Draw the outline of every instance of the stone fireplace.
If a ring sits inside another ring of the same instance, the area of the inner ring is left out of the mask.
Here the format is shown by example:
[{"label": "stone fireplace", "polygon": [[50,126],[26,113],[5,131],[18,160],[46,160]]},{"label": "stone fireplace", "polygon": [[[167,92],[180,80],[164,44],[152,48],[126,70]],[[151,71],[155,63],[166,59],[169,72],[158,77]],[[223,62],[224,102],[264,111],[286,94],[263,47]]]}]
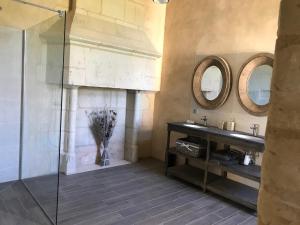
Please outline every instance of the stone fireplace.
[{"label": "stone fireplace", "polygon": [[95,141],[89,129],[88,113],[92,111],[106,108],[115,110],[118,114],[117,119],[117,124],[109,144],[110,166],[115,166],[127,164],[131,162],[135,162],[141,157],[147,157],[151,155],[151,144],[153,121],[153,113],[155,92],[106,88],[84,87],[71,86],[65,90],[65,102],[64,117],[65,119],[63,123],[65,128],[63,141],[64,151],[62,155],[62,171],[68,174],[77,173],[104,168],[95,164],[96,152],[96,146]]},{"label": "stone fireplace", "polygon": [[90,88],[84,87],[78,89],[78,99],[77,106],[76,127],[75,144],[76,152],[76,166],[80,171],[84,171],[98,167],[95,164],[95,151],[96,147],[94,138],[91,134],[89,127],[89,123],[87,115],[94,110],[102,109],[106,108],[115,110],[117,113],[117,123],[112,137],[109,144],[110,164],[112,166],[125,164],[128,161],[124,161],[125,130],[126,110],[126,90],[99,88]]},{"label": "stone fireplace", "polygon": [[[112,15],[114,11],[109,11],[107,0],[95,2],[102,5],[102,12],[92,13],[93,7],[89,8],[80,1],[69,14],[68,22],[68,38],[66,42],[64,89],[63,132],[61,156],[61,171],[67,174],[72,174],[102,168],[95,165],[96,145],[88,126],[89,124],[87,114],[93,110],[106,108],[116,110],[118,114],[116,127],[109,146],[111,166],[120,165],[136,161],[141,157],[151,156],[151,144],[155,93],[160,90],[161,61],[162,43],[156,35],[163,35],[165,9],[147,1],[126,1],[126,5],[117,4],[113,7],[126,7],[131,4],[136,7],[133,15],[137,16],[136,10],[141,9],[145,10],[143,15],[134,22],[126,21],[126,15],[117,19],[116,15]],[[147,20],[155,20],[149,24]]]}]

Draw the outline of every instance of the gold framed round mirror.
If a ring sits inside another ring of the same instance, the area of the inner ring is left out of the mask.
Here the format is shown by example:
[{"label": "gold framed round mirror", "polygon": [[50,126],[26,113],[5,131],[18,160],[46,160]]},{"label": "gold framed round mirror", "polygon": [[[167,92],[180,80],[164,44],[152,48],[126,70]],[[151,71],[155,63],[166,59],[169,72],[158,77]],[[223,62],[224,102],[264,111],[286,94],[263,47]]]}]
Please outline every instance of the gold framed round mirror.
[{"label": "gold framed round mirror", "polygon": [[208,56],[201,61],[196,67],[194,73],[192,87],[194,97],[197,102],[202,108],[207,109],[215,109],[223,105],[229,96],[232,84],[232,79],[231,70],[229,64],[223,58],[216,56]]},{"label": "gold framed round mirror", "polygon": [[271,83],[273,68],[273,64],[274,58],[272,54],[268,53],[262,53],[255,55],[248,60],[242,67],[239,74],[237,89],[237,93],[239,101],[244,110],[253,115],[258,116],[266,116],[269,108],[270,103],[271,89]]}]

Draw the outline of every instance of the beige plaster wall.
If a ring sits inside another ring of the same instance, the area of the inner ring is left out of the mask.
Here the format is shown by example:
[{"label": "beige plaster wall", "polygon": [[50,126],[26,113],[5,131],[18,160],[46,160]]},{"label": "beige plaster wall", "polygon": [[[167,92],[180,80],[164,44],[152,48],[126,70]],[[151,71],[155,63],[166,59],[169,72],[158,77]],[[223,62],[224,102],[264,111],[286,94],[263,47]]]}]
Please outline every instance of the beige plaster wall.
[{"label": "beige plaster wall", "polygon": [[[267,52],[274,53],[279,7],[280,0],[204,0],[186,0],[176,1],[170,1],[167,7],[163,62],[161,91],[156,95],[155,105],[154,124],[152,149],[152,155],[157,158],[163,160],[166,143],[166,123],[172,121],[184,121],[188,119],[199,121],[202,115],[207,115],[209,125],[217,125],[220,121],[234,119],[237,124],[236,129],[243,131],[250,132],[250,125],[253,123],[260,123],[260,134],[264,135],[267,117],[254,117],[245,112],[239,104],[236,95],[236,87],[238,72],[242,64],[251,56],[259,52]],[[201,109],[194,101],[191,89],[191,84],[195,65],[203,58],[209,55],[217,55],[225,58],[231,66],[234,82],[232,91],[226,103],[220,109],[208,111]]]}]

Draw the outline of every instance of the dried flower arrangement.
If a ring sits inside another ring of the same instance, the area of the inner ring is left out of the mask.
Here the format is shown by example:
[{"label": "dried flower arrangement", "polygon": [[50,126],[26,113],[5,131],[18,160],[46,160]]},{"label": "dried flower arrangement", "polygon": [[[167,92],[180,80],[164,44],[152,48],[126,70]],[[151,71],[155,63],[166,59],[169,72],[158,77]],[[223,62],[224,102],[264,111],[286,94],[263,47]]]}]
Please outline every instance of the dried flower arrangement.
[{"label": "dried flower arrangement", "polygon": [[[89,127],[95,140],[97,147],[96,164],[99,164],[103,166],[109,165],[109,160],[108,147],[109,141],[113,133],[116,123],[117,116],[117,112],[113,110],[103,109],[105,110],[95,110],[91,112],[88,114],[89,122]],[[102,154],[101,156],[101,146],[102,144],[104,148]]]}]

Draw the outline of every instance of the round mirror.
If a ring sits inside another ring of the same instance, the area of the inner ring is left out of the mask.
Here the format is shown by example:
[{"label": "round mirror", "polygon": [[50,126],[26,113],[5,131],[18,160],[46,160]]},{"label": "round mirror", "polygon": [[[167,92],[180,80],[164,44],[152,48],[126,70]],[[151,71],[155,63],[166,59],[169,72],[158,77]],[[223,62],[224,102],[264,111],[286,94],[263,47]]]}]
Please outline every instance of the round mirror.
[{"label": "round mirror", "polygon": [[214,109],[219,107],[224,104],[229,95],[231,88],[232,82],[231,71],[229,66],[227,62],[222,58],[215,56],[209,56],[204,59],[196,66],[194,75],[193,80],[193,92],[195,99],[199,105],[203,108],[208,109]]},{"label": "round mirror", "polygon": [[262,106],[268,104],[270,100],[271,79],[272,77],[273,68],[271,66],[267,65],[262,65],[257,67],[252,71],[252,72],[248,81],[247,91],[250,98],[255,104]]},{"label": "round mirror", "polygon": [[201,90],[203,94],[206,99],[211,101],[216,99],[219,95],[221,93],[223,82],[222,74],[221,70],[217,67],[216,66],[212,66],[208,68],[207,68],[204,73],[201,81],[201,85],[200,92]]},{"label": "round mirror", "polygon": [[263,53],[254,56],[247,61],[242,68],[240,73],[237,94],[238,92],[239,101],[241,105],[245,110],[251,114],[258,116],[262,116],[266,115],[269,107],[270,101],[271,86],[271,82],[273,70],[273,54]]}]

